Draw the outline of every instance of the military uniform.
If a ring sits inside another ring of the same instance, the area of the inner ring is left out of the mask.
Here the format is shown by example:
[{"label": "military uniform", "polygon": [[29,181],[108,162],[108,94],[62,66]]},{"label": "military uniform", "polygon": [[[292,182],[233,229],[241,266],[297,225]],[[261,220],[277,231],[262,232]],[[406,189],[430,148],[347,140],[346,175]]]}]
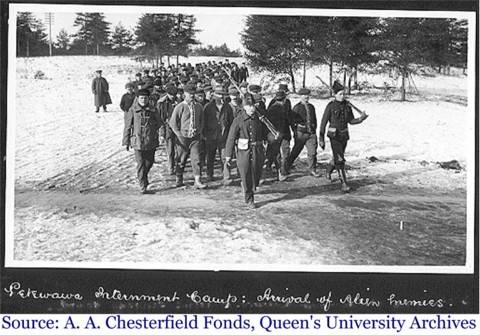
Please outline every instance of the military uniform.
[{"label": "military uniform", "polygon": [[238,117],[234,119],[229,132],[226,145],[226,156],[230,158],[233,154],[235,144],[237,141],[237,165],[240,175],[246,203],[254,206],[254,191],[259,184],[261,178],[264,159],[265,156],[264,151],[263,142],[266,138],[267,129],[259,119],[256,113],[249,115],[244,111]]},{"label": "military uniform", "polygon": [[141,106],[137,99],[129,110],[125,119],[125,124],[122,144],[126,146],[134,149],[137,166],[137,176],[142,192],[146,191],[146,189],[149,183],[148,178],[148,174],[154,162],[154,157],[155,151],[158,145],[158,130],[160,125],[160,121],[155,110],[151,108],[148,104],[145,106]]},{"label": "military uniform", "polygon": [[[292,109],[292,122],[294,126],[294,145],[290,155],[287,160],[287,170],[289,170],[293,163],[305,146],[307,147],[308,163],[309,171],[316,176],[317,154],[317,150],[318,142],[316,133],[317,123],[316,115],[314,106],[309,103],[298,102]],[[303,90],[300,90],[300,95]],[[308,89],[308,93],[304,94],[310,94]]]},{"label": "military uniform", "polygon": [[348,140],[349,140],[348,125],[354,118],[354,116],[351,108],[346,101],[339,101],[333,100],[327,105],[321,121],[319,137],[323,142],[327,123],[329,123],[329,127],[327,131],[327,135],[330,140],[333,155],[334,165],[335,169],[343,169],[345,165],[345,159],[344,155]]}]

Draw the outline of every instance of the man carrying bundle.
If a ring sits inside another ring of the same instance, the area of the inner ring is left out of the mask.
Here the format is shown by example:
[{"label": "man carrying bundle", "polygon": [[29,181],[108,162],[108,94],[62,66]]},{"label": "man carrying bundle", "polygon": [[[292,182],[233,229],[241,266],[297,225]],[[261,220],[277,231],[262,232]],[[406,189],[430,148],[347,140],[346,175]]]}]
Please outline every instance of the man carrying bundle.
[{"label": "man carrying bundle", "polygon": [[331,174],[335,168],[339,175],[342,184],[341,188],[343,192],[349,192],[350,188],[348,185],[345,170],[345,160],[344,155],[347,143],[349,139],[348,124],[361,124],[368,116],[363,112],[359,118],[354,118],[353,111],[344,97],[344,87],[335,80],[332,90],[336,98],[328,104],[323,115],[320,127],[319,142],[320,147],[324,150],[325,146],[324,138],[327,121],[329,124],[327,135],[330,140],[333,155],[334,165],[329,164],[326,172],[327,178],[331,179]]}]

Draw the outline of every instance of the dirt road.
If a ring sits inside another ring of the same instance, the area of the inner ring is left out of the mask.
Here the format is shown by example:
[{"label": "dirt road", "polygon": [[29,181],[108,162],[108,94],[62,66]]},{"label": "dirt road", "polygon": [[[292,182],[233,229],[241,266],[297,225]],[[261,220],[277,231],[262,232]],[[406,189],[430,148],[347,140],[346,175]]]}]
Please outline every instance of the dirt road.
[{"label": "dirt road", "polygon": [[[223,187],[220,180],[209,184],[209,189],[200,191],[190,186],[180,189],[174,189],[174,177],[166,175],[163,150],[159,150],[156,159],[160,162],[152,169],[151,188],[154,194],[140,195],[134,177],[134,161],[130,154],[121,152],[111,155],[109,164],[93,164],[48,179],[31,187],[17,188],[15,204],[15,258],[23,260],[67,261],[153,262],[160,263],[276,264],[342,265],[463,265],[465,261],[466,212],[465,191],[461,188],[447,191],[433,188],[405,186],[395,182],[407,178],[411,180],[424,173],[432,173],[432,168],[424,167],[378,176],[361,175],[354,167],[349,170],[353,192],[346,195],[340,192],[338,180],[331,183],[323,178],[315,178],[306,174],[305,161],[299,162],[288,182],[278,183],[271,175],[261,187],[256,198],[259,207],[255,211],[244,206],[238,177],[233,186]],[[192,185],[192,176],[187,174],[187,181]]]}]

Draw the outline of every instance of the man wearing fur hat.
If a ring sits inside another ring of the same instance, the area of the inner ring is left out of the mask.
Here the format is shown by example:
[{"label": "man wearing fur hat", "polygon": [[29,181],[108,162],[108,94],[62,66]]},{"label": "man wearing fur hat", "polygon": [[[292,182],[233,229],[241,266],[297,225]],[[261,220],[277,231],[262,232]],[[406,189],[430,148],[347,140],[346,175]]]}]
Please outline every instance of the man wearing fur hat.
[{"label": "man wearing fur hat", "polygon": [[109,92],[109,85],[106,79],[102,75],[102,71],[98,69],[95,73],[95,77],[92,82],[91,88],[94,95],[94,103],[96,108],[95,112],[98,113],[101,105],[104,112],[108,112],[107,111],[105,106],[112,103],[111,98]]},{"label": "man wearing fur hat", "polygon": [[215,158],[218,151],[223,167],[223,182],[225,186],[231,184],[230,168],[225,165],[225,147],[228,133],[233,120],[233,111],[230,105],[223,100],[227,92],[223,92],[221,88],[217,88],[214,93],[213,100],[206,105],[204,110],[205,120],[204,134],[206,139],[206,153],[207,177],[209,181],[213,181],[214,175],[214,168]]},{"label": "man wearing fur hat", "polygon": [[176,93],[177,95],[177,87],[172,83],[166,84],[166,94],[158,100],[156,109],[160,116],[161,124],[159,131],[160,138],[165,141],[167,153],[168,164],[170,175],[175,175],[175,149],[176,137],[169,124],[170,119],[174,109],[177,104]]},{"label": "man wearing fur hat", "polygon": [[316,169],[317,163],[317,148],[318,144],[316,132],[317,126],[317,120],[314,106],[309,101],[310,90],[306,88],[301,88],[298,93],[301,101],[294,106],[292,110],[292,123],[294,126],[294,146],[289,157],[288,158],[286,163],[288,172],[293,164],[293,163],[305,146],[307,149],[308,165],[309,173],[315,177],[320,176]]},{"label": "man wearing fur hat", "polygon": [[125,119],[125,124],[122,144],[126,146],[127,151],[132,147],[135,152],[135,157],[137,164],[137,176],[142,194],[146,194],[148,185],[148,174],[154,162],[154,158],[155,150],[158,145],[158,129],[160,125],[160,121],[155,110],[150,107],[148,103],[149,94],[148,90],[139,90],[137,97],[133,104],[130,108]]},{"label": "man wearing fur hat", "polygon": [[327,178],[331,179],[331,174],[335,168],[339,175],[342,184],[341,188],[343,192],[349,192],[350,188],[348,185],[345,170],[345,158],[344,156],[347,143],[349,139],[348,124],[361,124],[368,116],[363,112],[359,118],[355,118],[351,109],[344,97],[344,87],[336,80],[332,88],[335,98],[327,105],[321,121],[319,139],[319,145],[324,151],[325,147],[324,137],[327,123],[329,123],[327,134],[330,140],[333,156],[334,164],[329,164],[326,172]]},{"label": "man wearing fur hat", "polygon": [[186,85],[184,88],[184,100],[177,105],[174,110],[170,119],[169,124],[173,131],[177,135],[176,148],[176,174],[177,178],[176,183],[177,187],[183,186],[183,174],[188,158],[190,157],[192,167],[195,180],[194,187],[199,189],[203,189],[207,186],[200,181],[201,173],[201,165],[200,161],[201,147],[201,141],[203,137],[204,120],[203,107],[195,101],[194,96],[197,88],[193,85]]},{"label": "man wearing fur hat", "polygon": [[255,208],[254,193],[259,184],[262,172],[263,163],[265,158],[264,151],[263,142],[266,138],[267,130],[265,126],[260,120],[255,110],[253,95],[248,92],[244,98],[244,112],[234,119],[227,137],[226,150],[226,164],[229,165],[234,151],[235,142],[237,145],[237,167],[239,171],[246,204],[251,208]]}]

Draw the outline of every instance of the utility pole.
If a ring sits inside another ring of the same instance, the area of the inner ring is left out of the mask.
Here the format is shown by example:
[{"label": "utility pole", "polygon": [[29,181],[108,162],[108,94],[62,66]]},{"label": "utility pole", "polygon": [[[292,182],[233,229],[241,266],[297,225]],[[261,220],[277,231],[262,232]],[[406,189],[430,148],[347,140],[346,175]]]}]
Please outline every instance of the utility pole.
[{"label": "utility pole", "polygon": [[52,13],[45,13],[45,21],[49,26],[49,55],[52,56],[52,34],[51,29],[52,25],[54,22],[54,14]]}]

